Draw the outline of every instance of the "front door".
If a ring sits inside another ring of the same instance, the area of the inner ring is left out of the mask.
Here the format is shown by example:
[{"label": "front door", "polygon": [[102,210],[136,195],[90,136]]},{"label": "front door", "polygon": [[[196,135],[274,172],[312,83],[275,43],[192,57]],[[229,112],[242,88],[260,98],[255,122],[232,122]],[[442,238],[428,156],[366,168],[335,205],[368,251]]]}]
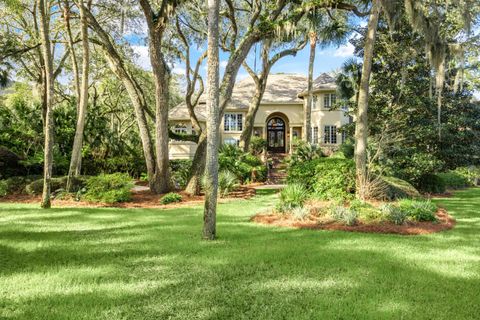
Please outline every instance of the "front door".
[{"label": "front door", "polygon": [[285,153],[285,131],[286,133],[285,122],[281,118],[275,117],[267,121],[267,150],[271,152],[278,153]]}]

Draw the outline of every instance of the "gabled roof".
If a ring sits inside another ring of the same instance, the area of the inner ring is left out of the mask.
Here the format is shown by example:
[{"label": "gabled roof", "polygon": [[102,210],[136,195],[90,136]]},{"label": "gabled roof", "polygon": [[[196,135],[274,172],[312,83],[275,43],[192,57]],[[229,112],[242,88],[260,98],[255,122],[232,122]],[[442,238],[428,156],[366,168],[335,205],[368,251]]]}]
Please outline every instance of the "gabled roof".
[{"label": "gabled roof", "polygon": [[[316,92],[326,90],[336,90],[336,85],[335,78],[326,73],[321,73],[313,82],[313,92]],[[297,96],[302,97],[308,94],[308,86],[305,86],[302,90]]]},{"label": "gabled roof", "polygon": [[[299,74],[289,74],[279,73],[277,74],[270,74],[267,80],[266,88],[262,100],[262,104],[274,103],[279,104],[295,103],[294,104],[302,103],[302,100],[297,97],[298,93],[303,90],[308,79],[304,76]],[[251,77],[248,77],[238,82],[237,82],[234,88],[230,105],[227,107],[238,108],[243,108],[247,109],[252,98],[255,92],[255,83]]]}]

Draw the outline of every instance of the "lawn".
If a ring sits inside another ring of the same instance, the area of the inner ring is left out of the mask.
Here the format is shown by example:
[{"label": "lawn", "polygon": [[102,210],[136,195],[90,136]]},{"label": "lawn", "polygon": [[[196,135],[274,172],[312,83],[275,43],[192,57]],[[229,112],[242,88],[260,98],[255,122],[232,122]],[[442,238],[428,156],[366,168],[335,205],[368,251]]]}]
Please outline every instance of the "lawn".
[{"label": "lawn", "polygon": [[45,211],[30,205],[0,204],[0,319],[472,319],[480,316],[480,188],[457,192],[454,197],[435,200],[450,212],[458,221],[456,228],[446,232],[422,236],[407,236],[300,230],[255,225],[249,222],[249,217],[273,204],[276,196],[269,194],[260,195],[251,200],[240,200],[220,205],[218,221],[219,240],[214,242],[201,241],[202,207],[163,210],[153,209],[53,209]]}]

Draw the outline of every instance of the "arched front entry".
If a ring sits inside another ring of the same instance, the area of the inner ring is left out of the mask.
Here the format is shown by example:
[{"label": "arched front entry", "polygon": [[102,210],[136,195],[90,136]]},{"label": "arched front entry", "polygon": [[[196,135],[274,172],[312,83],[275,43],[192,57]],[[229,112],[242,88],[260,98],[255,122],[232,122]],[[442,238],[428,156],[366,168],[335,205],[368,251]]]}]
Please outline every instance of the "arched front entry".
[{"label": "arched front entry", "polygon": [[286,137],[287,127],[285,121],[281,117],[277,116],[272,116],[274,117],[269,118],[267,122],[267,151],[275,153],[286,153]]}]

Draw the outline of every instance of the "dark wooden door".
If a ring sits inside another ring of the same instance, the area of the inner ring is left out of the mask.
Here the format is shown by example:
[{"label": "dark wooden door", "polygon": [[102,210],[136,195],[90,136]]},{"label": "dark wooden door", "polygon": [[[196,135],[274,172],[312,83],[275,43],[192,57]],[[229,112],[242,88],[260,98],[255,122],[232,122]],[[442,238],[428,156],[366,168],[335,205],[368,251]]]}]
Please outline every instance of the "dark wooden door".
[{"label": "dark wooden door", "polygon": [[274,153],[285,153],[285,141],[286,134],[285,122],[281,118],[275,117],[267,121],[267,150]]}]

